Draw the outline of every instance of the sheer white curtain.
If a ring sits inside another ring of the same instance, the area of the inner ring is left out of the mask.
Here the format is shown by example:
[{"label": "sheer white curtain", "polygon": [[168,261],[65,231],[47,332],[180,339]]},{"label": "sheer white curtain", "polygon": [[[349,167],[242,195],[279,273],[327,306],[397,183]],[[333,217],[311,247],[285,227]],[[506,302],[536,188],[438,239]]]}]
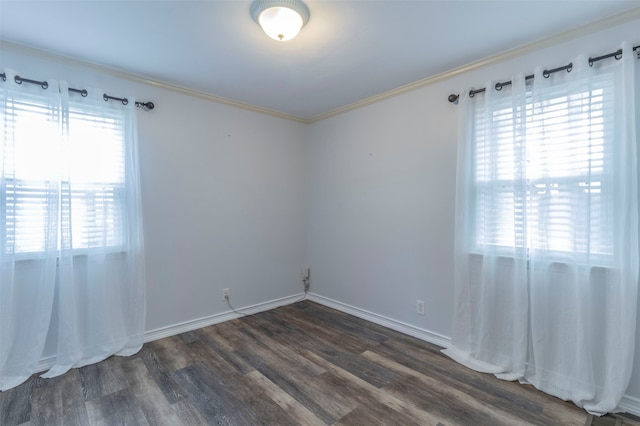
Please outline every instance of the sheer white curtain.
[{"label": "sheer white curtain", "polygon": [[[12,73],[8,73],[6,82],[0,84],[5,108],[0,112],[4,120],[2,194],[3,227],[0,236],[2,246],[0,271],[0,389],[8,389],[21,383],[36,371],[44,350],[55,357],[55,364],[43,377],[55,377],[73,368],[100,361],[113,354],[128,355],[139,350],[143,342],[145,310],[144,291],[144,258],[137,150],[135,102],[131,99],[126,107],[118,102],[105,102],[99,89],[88,90],[88,97],[68,93],[67,83],[48,81],[50,87],[45,90],[34,84],[15,84]],[[54,348],[44,348],[47,335]],[[32,92],[37,92],[37,97],[27,97]],[[51,135],[42,132],[50,129]]]},{"label": "sheer white curtain", "polygon": [[487,85],[485,94],[461,98],[456,220],[456,305],[452,345],[444,352],[469,367],[508,379],[530,383],[543,391],[573,402],[593,413],[601,414],[615,410],[629,383],[633,363],[639,269],[637,151],[635,93],[635,58],[629,45],[623,45],[623,59],[598,61],[591,68],[586,57],[576,58],[571,72],[560,71],[545,77],[539,68],[528,82],[523,75],[514,76],[512,84],[497,91],[494,83]]},{"label": "sheer white curtain", "polygon": [[[38,370],[38,366],[43,350],[51,316],[56,275],[57,237],[60,181],[58,169],[51,167],[51,160],[57,157],[56,145],[60,142],[61,105],[58,85],[52,81],[46,90],[37,85],[26,84],[18,85],[14,82],[15,72],[7,69],[5,82],[0,81],[0,121],[3,129],[0,135],[0,348],[0,391],[19,385]],[[52,143],[41,149],[41,140],[48,140]],[[27,257],[25,253],[36,249],[32,256]],[[38,232],[29,232],[33,228],[37,228]]]}]

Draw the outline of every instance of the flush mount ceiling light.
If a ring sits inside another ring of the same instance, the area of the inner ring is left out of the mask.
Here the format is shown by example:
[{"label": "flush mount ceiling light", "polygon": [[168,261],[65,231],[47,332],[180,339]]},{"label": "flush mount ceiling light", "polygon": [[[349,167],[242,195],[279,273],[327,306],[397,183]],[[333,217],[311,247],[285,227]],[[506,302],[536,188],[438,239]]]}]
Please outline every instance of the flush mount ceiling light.
[{"label": "flush mount ceiling light", "polygon": [[309,9],[305,3],[300,0],[254,0],[251,6],[250,11],[253,18],[262,28],[265,33],[274,40],[281,41],[285,41],[290,40],[296,36],[304,25],[308,22],[310,15]]}]

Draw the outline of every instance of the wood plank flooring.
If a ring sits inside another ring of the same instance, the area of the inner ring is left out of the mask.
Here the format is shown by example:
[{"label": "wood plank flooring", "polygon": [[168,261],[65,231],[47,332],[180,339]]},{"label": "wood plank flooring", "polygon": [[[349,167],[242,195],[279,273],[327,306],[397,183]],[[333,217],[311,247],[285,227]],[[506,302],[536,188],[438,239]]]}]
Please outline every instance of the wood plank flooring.
[{"label": "wood plank flooring", "polygon": [[[299,303],[145,344],[139,353],[131,357],[113,357],[98,364],[72,370],[59,378],[43,379],[35,376],[19,387],[0,393],[0,425],[336,425],[546,425],[585,425],[588,417],[583,410],[524,385],[504,381],[466,369],[441,354],[439,347],[308,301]],[[624,424],[640,426],[640,418],[624,416]],[[595,419],[594,424],[616,424],[614,418]]]}]

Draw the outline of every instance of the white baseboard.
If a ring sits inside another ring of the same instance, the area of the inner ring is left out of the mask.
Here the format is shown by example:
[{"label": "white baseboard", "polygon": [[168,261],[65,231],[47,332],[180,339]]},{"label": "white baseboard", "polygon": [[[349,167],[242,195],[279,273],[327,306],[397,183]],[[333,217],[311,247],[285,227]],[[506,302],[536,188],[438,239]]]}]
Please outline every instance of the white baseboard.
[{"label": "white baseboard", "polygon": [[[445,336],[401,322],[390,318],[373,313],[314,293],[308,294],[308,300],[330,307],[337,310],[389,328],[436,345],[445,348],[449,346],[451,341],[450,337]],[[628,395],[624,395],[618,407],[618,411],[640,416],[640,399]]]},{"label": "white baseboard", "polygon": [[232,311],[228,311],[217,314],[172,325],[148,331],[145,332],[144,343],[146,343],[208,326],[242,317],[245,314],[249,315],[273,309],[281,306],[288,305],[305,299],[304,293],[299,294],[285,297],[240,308],[236,308],[236,312]]},{"label": "white baseboard", "polygon": [[430,331],[365,310],[313,293],[309,293],[308,300],[330,307],[337,310],[377,324],[411,336],[430,343],[446,348],[450,345],[450,338]]},{"label": "white baseboard", "polygon": [[[145,332],[145,343],[179,334],[241,317],[245,314],[253,314],[273,309],[307,299],[317,303],[394,330],[444,348],[450,346],[451,338],[365,310],[310,292],[306,298],[302,293],[297,295],[289,296],[241,308],[235,310],[242,313],[229,311],[156,329]],[[640,416],[640,398],[624,395],[618,407],[618,411]],[[46,371],[54,365],[55,357],[41,358],[38,367],[38,371]]]},{"label": "white baseboard", "polygon": [[618,404],[618,409],[620,412],[624,412],[632,414],[640,417],[640,398],[636,398],[628,395],[624,395],[619,405]]},{"label": "white baseboard", "polygon": [[[236,312],[232,311],[228,311],[197,319],[171,325],[153,330],[145,331],[144,336],[144,343],[172,336],[241,317],[245,315],[249,315],[264,311],[270,310],[278,307],[291,304],[305,299],[304,293],[272,300],[241,308],[236,308]],[[55,365],[56,355],[41,358],[37,366],[37,372],[45,372]]]},{"label": "white baseboard", "polygon": [[48,370],[52,367],[54,366],[56,360],[56,356],[48,356],[50,357],[45,357],[40,359],[38,364],[36,373],[44,372]]}]

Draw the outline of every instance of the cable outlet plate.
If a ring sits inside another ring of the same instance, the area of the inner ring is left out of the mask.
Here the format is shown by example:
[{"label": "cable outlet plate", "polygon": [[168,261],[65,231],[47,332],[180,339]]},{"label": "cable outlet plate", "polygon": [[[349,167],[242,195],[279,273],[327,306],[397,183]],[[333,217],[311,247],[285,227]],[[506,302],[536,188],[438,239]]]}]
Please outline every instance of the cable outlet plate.
[{"label": "cable outlet plate", "polygon": [[229,300],[230,296],[230,289],[228,288],[224,288],[223,291],[223,300]]},{"label": "cable outlet plate", "polygon": [[425,308],[424,301],[420,300],[416,300],[416,313],[421,315],[425,315]]}]

